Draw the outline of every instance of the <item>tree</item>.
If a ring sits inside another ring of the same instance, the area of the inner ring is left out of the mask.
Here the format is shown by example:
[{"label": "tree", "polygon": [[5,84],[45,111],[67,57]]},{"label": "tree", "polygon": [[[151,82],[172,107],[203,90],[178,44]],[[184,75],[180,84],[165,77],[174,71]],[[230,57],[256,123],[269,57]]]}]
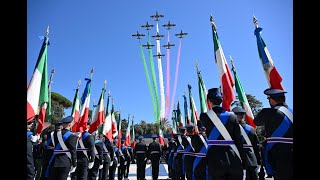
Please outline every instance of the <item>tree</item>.
[{"label": "tree", "polygon": [[49,131],[54,130],[54,126],[53,124],[57,123],[56,122],[61,120],[65,115],[65,114],[64,110],[72,107],[72,103],[71,101],[60,94],[55,92],[51,92],[51,111],[52,125],[51,125],[47,128],[43,130],[43,133],[47,133]]}]

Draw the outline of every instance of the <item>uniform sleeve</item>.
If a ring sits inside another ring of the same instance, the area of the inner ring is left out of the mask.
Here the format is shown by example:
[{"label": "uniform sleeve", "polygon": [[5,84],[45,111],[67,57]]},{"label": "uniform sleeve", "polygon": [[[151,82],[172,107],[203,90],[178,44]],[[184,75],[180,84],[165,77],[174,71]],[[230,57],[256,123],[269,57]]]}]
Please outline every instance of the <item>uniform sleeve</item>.
[{"label": "uniform sleeve", "polygon": [[77,141],[78,136],[77,136],[73,134],[69,136],[68,141],[70,143],[66,143],[67,148],[70,150],[72,165],[74,167],[78,166],[77,165],[77,155],[76,151]]},{"label": "uniform sleeve", "polygon": [[88,135],[87,146],[89,149],[88,153],[89,161],[90,162],[94,162],[95,157],[94,148],[94,139],[92,135]]},{"label": "uniform sleeve", "polygon": [[114,157],[114,147],[113,143],[110,142],[107,148],[110,154],[111,161],[113,161]]},{"label": "uniform sleeve", "polygon": [[207,115],[206,113],[201,113],[199,119],[200,119],[199,123],[200,121],[201,125],[205,126],[206,128],[208,124],[208,120]]},{"label": "uniform sleeve", "polygon": [[268,118],[268,115],[271,110],[271,108],[264,108],[258,113],[257,114],[253,121],[256,126],[260,126],[264,125],[267,120],[266,118]]},{"label": "uniform sleeve", "polygon": [[233,123],[234,121],[234,126],[233,137],[232,137],[237,148],[239,152],[243,165],[247,165],[247,161],[244,149],[243,150],[243,145],[241,132],[239,124],[237,120],[236,121],[236,116],[233,114],[230,115],[230,119]]},{"label": "uniform sleeve", "polygon": [[261,158],[260,149],[259,145],[260,143],[254,129],[252,127],[251,131],[251,135],[250,139],[254,150],[254,153],[256,157],[258,165],[261,165]]}]

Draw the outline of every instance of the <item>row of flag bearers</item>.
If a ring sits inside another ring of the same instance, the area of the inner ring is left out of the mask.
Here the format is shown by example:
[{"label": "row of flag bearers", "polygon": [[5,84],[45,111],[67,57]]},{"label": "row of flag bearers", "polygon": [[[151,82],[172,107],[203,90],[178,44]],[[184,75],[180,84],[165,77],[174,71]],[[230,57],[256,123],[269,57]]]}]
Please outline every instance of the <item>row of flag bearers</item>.
[{"label": "row of flag bearers", "polygon": [[124,179],[128,178],[129,168],[133,156],[131,146],[124,146],[125,139],[120,140],[122,145],[120,149],[116,146],[118,139],[114,139],[112,143],[106,136],[87,132],[90,128],[90,123],[88,123],[85,130],[81,133],[74,133],[70,131],[72,125],[73,117],[69,116],[54,124],[55,126],[55,130],[46,134],[47,140],[46,140],[43,153],[42,170],[35,172],[34,162],[32,154],[33,149],[32,146],[38,141],[37,136],[33,136],[31,130],[32,123],[28,123],[27,138],[28,145],[27,162],[27,179],[33,180],[37,173],[37,179],[46,180],[65,180],[70,176],[72,180],[102,180],[115,179],[115,172],[118,168],[118,179]]},{"label": "row of flag bearers", "polygon": [[[268,97],[271,108],[263,108],[254,119],[254,123],[259,126],[265,125],[265,145],[262,149],[254,128],[246,123],[245,116],[246,110],[239,106],[232,109],[232,112],[227,111],[220,106],[222,99],[222,94],[218,88],[213,88],[208,91],[207,98],[212,106],[212,109],[200,115],[200,119],[195,126],[189,124],[184,127],[179,126],[179,134],[174,134],[169,141],[166,157],[169,173],[169,179],[178,180],[184,179],[191,180],[240,180],[244,179],[249,180],[253,180],[264,179],[264,171],[261,167],[263,162],[268,174],[273,176],[275,180],[289,180],[293,179],[293,167],[292,163],[293,159],[293,119],[292,110],[285,104],[285,91],[277,89],[268,88],[264,92]],[[197,128],[201,129],[196,133]]]}]

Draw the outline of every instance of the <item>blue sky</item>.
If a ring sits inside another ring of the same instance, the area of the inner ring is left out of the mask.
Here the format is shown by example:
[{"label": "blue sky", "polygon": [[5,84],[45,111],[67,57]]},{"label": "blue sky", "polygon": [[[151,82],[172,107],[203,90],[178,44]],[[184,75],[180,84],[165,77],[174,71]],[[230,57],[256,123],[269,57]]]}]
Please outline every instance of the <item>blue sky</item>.
[{"label": "blue sky", "polygon": [[[195,60],[198,61],[202,76],[207,89],[220,86],[218,68],[214,58],[212,32],[209,18],[211,13],[216,24],[220,42],[230,67],[229,54],[234,60],[236,69],[245,92],[254,96],[263,103],[264,107],[269,107],[267,99],[263,92],[268,86],[259,57],[254,33],[253,14],[258,20],[259,26],[263,28],[261,35],[265,42],[277,69],[283,79],[282,84],[287,92],[286,96],[288,105],[293,107],[293,0],[250,0],[234,1],[230,0],[218,1],[209,0],[193,1],[177,0],[173,1],[165,0],[122,0],[112,1],[100,0],[96,1],[62,0],[49,1],[29,0],[27,4],[27,85],[30,81],[42,43],[39,37],[45,35],[45,30],[49,24],[50,28],[49,40],[51,44],[48,49],[48,73],[54,68],[55,72],[51,89],[72,101],[74,96],[78,80],[81,80],[80,93],[81,95],[85,87],[85,78],[89,77],[91,68],[94,68],[92,83],[90,108],[92,108],[94,98],[96,103],[99,99],[104,80],[107,80],[107,89],[114,98],[116,111],[121,108],[121,117],[127,117],[129,113],[135,116],[135,122],[142,120],[154,123],[152,104],[140,51],[138,40],[131,36],[137,31],[147,35],[147,31],[140,27],[148,21],[151,25],[157,23],[149,17],[157,11],[165,17],[159,20],[160,33],[166,36],[160,41],[162,47],[167,41],[167,30],[161,26],[169,21],[177,25],[170,30],[170,43],[175,44],[170,53],[170,98],[172,98],[179,39],[172,34],[178,33],[182,30],[188,34],[182,41],[178,81],[175,99],[183,102],[182,95],[189,81],[192,87],[192,93],[199,112],[200,108]],[[166,55],[162,60],[164,86],[166,89]],[[142,37],[141,44],[146,44],[148,38]],[[157,62],[155,58],[156,75],[158,80]],[[148,63],[148,52],[144,50],[145,56]],[[153,36],[156,31],[154,27],[150,32]],[[162,54],[166,54],[166,49],[161,47]],[[71,109],[66,110],[66,116],[70,114]],[[153,38],[151,44],[157,44]],[[155,46],[152,54],[156,54]]]}]

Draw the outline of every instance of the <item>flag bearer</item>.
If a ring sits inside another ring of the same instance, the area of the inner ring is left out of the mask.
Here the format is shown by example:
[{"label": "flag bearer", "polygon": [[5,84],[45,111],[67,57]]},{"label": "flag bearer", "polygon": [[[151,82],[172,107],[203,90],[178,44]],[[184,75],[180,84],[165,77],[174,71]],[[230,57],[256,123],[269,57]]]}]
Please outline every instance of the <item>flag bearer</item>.
[{"label": "flag bearer", "polygon": [[137,166],[137,180],[145,180],[145,171],[147,158],[147,154],[148,152],[146,144],[141,140],[143,140],[143,136],[139,136],[138,139],[139,141],[135,146],[133,153],[136,158]]},{"label": "flag bearer", "polygon": [[148,159],[152,160],[151,161],[152,167],[152,179],[154,180],[158,180],[159,170],[160,159],[162,154],[162,151],[160,143],[156,141],[157,135],[155,134],[152,135],[153,142],[150,143],[148,147]]},{"label": "flag bearer", "polygon": [[186,179],[188,180],[192,180],[193,172],[193,164],[195,159],[194,152],[194,148],[192,143],[192,139],[194,139],[194,126],[190,124],[191,125],[186,125],[187,135],[182,140],[185,145],[185,149],[183,157],[183,163],[184,167],[183,169],[186,175]]}]

